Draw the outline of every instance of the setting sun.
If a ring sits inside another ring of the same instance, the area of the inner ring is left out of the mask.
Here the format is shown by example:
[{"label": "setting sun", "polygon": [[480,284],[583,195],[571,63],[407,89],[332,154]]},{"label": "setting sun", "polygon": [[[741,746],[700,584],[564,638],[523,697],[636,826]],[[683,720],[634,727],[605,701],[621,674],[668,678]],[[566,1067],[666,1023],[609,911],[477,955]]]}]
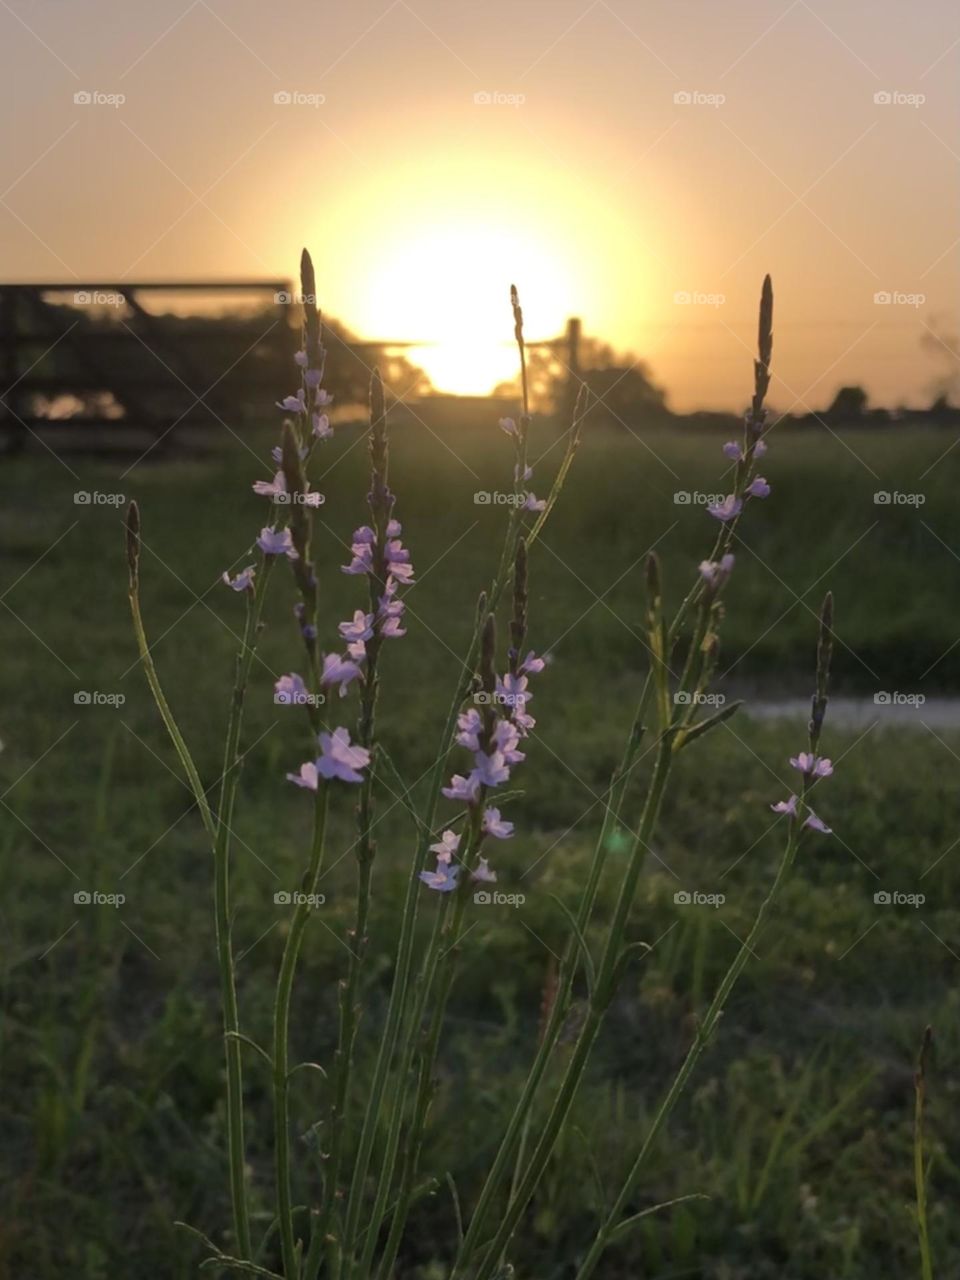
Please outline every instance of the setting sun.
[{"label": "setting sun", "polygon": [[508,304],[510,283],[517,283],[524,306],[527,332],[535,339],[552,338],[561,332],[574,292],[570,278],[569,257],[553,251],[543,238],[512,228],[479,223],[420,227],[413,231],[401,228],[371,257],[369,274],[363,279],[355,297],[356,321],[361,331],[383,340],[400,335],[424,344],[411,350],[410,358],[424,369],[438,390],[462,394],[485,394],[500,382],[516,377],[517,359]]}]

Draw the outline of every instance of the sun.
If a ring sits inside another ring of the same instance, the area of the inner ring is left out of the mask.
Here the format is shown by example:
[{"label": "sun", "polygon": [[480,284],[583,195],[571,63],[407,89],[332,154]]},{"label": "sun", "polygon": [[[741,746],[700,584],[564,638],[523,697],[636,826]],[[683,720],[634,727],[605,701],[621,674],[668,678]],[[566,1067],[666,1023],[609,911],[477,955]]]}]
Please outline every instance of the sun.
[{"label": "sun", "polygon": [[515,379],[519,370],[509,299],[510,284],[517,284],[524,310],[526,338],[533,341],[554,338],[562,331],[573,293],[561,253],[552,251],[542,232],[530,233],[511,226],[493,226],[481,221],[463,223],[459,218],[455,226],[433,225],[399,232],[370,255],[368,273],[354,296],[355,324],[365,336],[378,340],[404,340],[418,343],[406,353],[412,361],[424,369],[437,391],[466,395],[487,395],[498,383]]}]

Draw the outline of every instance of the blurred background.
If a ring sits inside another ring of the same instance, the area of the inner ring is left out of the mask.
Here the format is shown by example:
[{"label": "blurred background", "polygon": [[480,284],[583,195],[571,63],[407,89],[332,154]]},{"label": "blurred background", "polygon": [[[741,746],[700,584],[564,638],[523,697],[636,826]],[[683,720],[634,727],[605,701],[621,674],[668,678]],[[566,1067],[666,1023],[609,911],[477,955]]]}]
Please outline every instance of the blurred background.
[{"label": "blurred background", "polygon": [[[243,566],[268,511],[250,486],[272,474],[283,399],[298,385],[299,249],[312,250],[325,325],[334,436],[316,451],[311,483],[325,495],[316,537],[326,649],[361,599],[340,568],[366,509],[365,403],[372,368],[383,370],[390,407],[392,484],[419,580],[409,594],[408,635],[387,651],[380,727],[405,780],[415,788],[432,763],[479,593],[495,568],[512,493],[512,451],[496,420],[519,412],[519,371],[507,290],[519,286],[530,347],[532,489],[544,497],[558,469],[577,391],[589,392],[582,446],[531,565],[530,643],[546,657],[511,842],[497,851],[500,886],[526,900],[482,915],[465,946],[423,1168],[454,1171],[469,1205],[531,1054],[566,925],[552,895],[575,901],[645,671],[643,559],[661,555],[669,602],[680,602],[716,531],[704,507],[730,485],[721,444],[737,435],[750,396],[760,282],[769,270],[776,295],[766,502],[753,502],[739,528],[716,692],[745,706],[680,761],[630,929],[654,949],[626,978],[577,1109],[516,1245],[517,1277],[564,1280],[622,1178],[703,1010],[769,886],[784,835],[769,807],[790,788],[789,756],[803,746],[819,604],[827,588],[837,598],[835,676],[825,744],[838,766],[820,808],[836,835],[812,841],[637,1196],[636,1211],[691,1192],[707,1196],[646,1218],[608,1254],[604,1275],[751,1280],[917,1274],[912,1199],[913,1064],[927,1022],[938,1046],[930,1077],[931,1229],[938,1274],[960,1267],[956,1125],[960,700],[960,425],[956,121],[960,21],[953,5],[770,0],[452,4],[364,0],[330,13],[298,1],[178,0],[145,10],[104,0],[13,0],[0,6],[1,92],[11,125],[0,140],[0,654],[4,1202],[0,1277],[189,1277],[203,1254],[176,1219],[228,1246],[220,1038],[208,854],[199,820],[149,695],[129,624],[121,523],[132,498],[144,514],[144,611],[159,673],[207,784],[215,785],[243,603],[219,579]],[[273,680],[299,662],[292,585],[277,574],[249,702],[235,856],[240,997],[249,1034],[264,1035],[288,917],[273,895],[296,885],[309,814],[283,775],[307,756],[303,719],[273,702]],[[305,951],[295,1030],[300,1056],[324,1061],[331,1051],[353,889],[351,798],[344,795],[333,820],[332,853]],[[362,1074],[371,1070],[415,832],[402,807],[382,796]],[[422,1198],[397,1276],[444,1280],[454,1237],[453,1208],[443,1189]],[[271,1164],[267,1082],[254,1061],[246,1072],[257,1225],[268,1229]],[[295,1100],[304,1202],[318,1179],[323,1087],[304,1079]],[[645,764],[611,852],[600,914],[608,912],[642,796]],[[119,907],[83,902],[93,892],[124,897]],[[683,902],[692,893],[724,896],[720,907]],[[329,713],[352,725],[353,699]]]}]

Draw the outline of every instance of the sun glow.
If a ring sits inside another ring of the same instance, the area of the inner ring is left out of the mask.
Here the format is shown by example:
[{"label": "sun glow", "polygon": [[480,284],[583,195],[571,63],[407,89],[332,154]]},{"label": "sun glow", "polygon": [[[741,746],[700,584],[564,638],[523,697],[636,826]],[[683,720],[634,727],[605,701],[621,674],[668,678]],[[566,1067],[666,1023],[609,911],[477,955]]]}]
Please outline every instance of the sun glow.
[{"label": "sun glow", "polygon": [[517,377],[518,363],[509,304],[509,284],[517,283],[524,309],[526,337],[531,340],[554,338],[561,332],[576,292],[566,270],[563,253],[553,251],[541,234],[479,223],[453,226],[418,226],[413,232],[399,233],[372,255],[370,274],[356,296],[356,323],[363,333],[377,339],[401,339],[420,342],[408,352],[409,358],[425,370],[437,390],[463,394],[487,394],[497,384]]}]

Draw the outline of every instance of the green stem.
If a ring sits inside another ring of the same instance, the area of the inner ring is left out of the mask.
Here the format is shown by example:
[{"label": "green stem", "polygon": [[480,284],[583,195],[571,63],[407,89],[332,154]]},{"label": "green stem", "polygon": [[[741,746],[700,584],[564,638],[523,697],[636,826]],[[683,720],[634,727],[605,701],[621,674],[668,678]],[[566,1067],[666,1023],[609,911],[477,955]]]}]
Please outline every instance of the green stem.
[{"label": "green stem", "polygon": [[623,935],[643,864],[647,845],[657,821],[672,761],[671,739],[669,733],[662,738],[629,865],[623,880],[612,920],[607,932],[605,944],[586,1018],[540,1138],[514,1197],[506,1209],[499,1228],[478,1267],[474,1280],[486,1280],[493,1272],[542,1176],[578,1090],[581,1079],[608,1006],[613,996],[617,980]]},{"label": "green stem", "polygon": [[289,1110],[289,1017],[293,984],[304,933],[312,907],[308,899],[315,894],[322,864],[328,802],[329,784],[321,781],[316,795],[313,839],[309,863],[302,879],[302,895],[296,903],[282,958],[277,986],[274,1016],[273,1060],[274,1068],[274,1113],[276,1156],[276,1192],[285,1280],[295,1280],[299,1271],[298,1248],[294,1238],[290,1159]]},{"label": "green stem", "polygon": [[[495,1195],[511,1161],[568,1012],[571,992],[578,968],[577,961],[565,956],[557,992],[538,1050],[493,1162],[484,1182],[477,1205],[459,1251],[457,1266],[462,1265],[471,1255],[479,1239]],[[603,823],[595,846],[591,867],[576,919],[578,928],[582,933],[592,913],[611,838],[619,818],[630,773],[634,767],[643,730],[643,724],[652,691],[652,680],[648,673],[621,762],[612,779],[609,790],[610,802],[605,808]],[[519,1176],[514,1176],[514,1186],[519,1185]]]},{"label": "green stem", "polygon": [[245,694],[253,661],[271,561],[265,560],[252,598],[248,596],[244,632],[236,663],[236,675],[226,736],[214,852],[214,904],[224,1030],[227,1085],[227,1116],[231,1194],[235,1229],[240,1254],[244,1259],[252,1256],[246,1187],[242,1071],[242,1052],[234,961],[232,947],[229,870],[231,826],[241,763],[239,749]]},{"label": "green stem", "polygon": [[665,1126],[697,1065],[723,1012],[727,1000],[746,963],[793,866],[803,820],[798,817],[791,821],[789,836],[774,882],[767,897],[761,905],[750,930],[725,974],[699,1027],[695,1038],[656,1115],[641,1149],[617,1197],[577,1273],[576,1280],[586,1280],[593,1274],[603,1252],[618,1229],[625,1208],[653,1146]]}]

